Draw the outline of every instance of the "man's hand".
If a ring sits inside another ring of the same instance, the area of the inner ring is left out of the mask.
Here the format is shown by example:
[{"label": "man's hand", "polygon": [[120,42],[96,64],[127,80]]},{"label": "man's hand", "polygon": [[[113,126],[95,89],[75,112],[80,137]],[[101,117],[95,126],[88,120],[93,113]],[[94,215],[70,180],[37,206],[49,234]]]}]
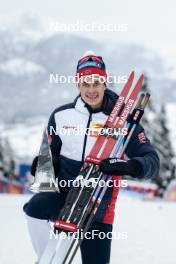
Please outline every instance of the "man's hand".
[{"label": "man's hand", "polygon": [[104,173],[110,175],[117,175],[121,176],[126,175],[130,175],[134,177],[141,178],[143,177],[143,171],[141,163],[137,160],[133,159],[126,161],[116,158],[109,158],[101,161],[99,170],[103,172]]}]

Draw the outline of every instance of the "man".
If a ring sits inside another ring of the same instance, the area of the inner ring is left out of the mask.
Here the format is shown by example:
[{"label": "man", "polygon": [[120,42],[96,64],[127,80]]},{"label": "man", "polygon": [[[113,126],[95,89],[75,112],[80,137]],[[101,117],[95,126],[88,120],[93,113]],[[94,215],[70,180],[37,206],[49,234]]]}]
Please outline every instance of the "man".
[{"label": "man", "polygon": [[[65,134],[51,135],[50,144],[55,172],[55,174],[59,181],[63,180],[67,181],[75,179],[83,165],[85,157],[89,154],[92,147],[96,140],[97,135],[93,129],[96,126],[103,126],[117,99],[117,95],[113,92],[106,88],[106,83],[105,81],[107,76],[104,62],[101,57],[93,55],[88,55],[79,60],[77,68],[78,89],[80,93],[74,102],[57,108],[51,115],[48,125],[48,132],[51,127],[60,131],[64,128],[69,132]],[[110,159],[103,160],[100,165],[100,169],[107,174],[118,175],[129,175],[140,178],[144,177],[148,179],[157,175],[159,167],[159,160],[156,152],[145,135],[144,129],[139,124],[127,148],[125,154],[129,157],[126,162],[118,160],[111,165]],[[43,252],[48,241],[50,227],[47,220],[53,221],[56,220],[59,212],[64,203],[65,198],[70,187],[60,188],[61,193],[41,193],[34,195],[28,203],[24,207],[28,224],[29,231],[33,245],[39,260]],[[107,236],[102,240],[98,235],[90,239],[84,239],[81,248],[82,264],[89,264],[95,263],[100,264],[110,263],[111,241]],[[116,186],[107,190],[93,223],[89,231],[97,230],[106,234],[112,231],[112,226],[114,218],[114,214],[115,204],[119,190]],[[89,129],[89,133],[81,133],[78,135],[72,135],[73,130],[81,126],[83,129]],[[31,173],[35,175],[37,160],[37,156],[33,161]]]}]

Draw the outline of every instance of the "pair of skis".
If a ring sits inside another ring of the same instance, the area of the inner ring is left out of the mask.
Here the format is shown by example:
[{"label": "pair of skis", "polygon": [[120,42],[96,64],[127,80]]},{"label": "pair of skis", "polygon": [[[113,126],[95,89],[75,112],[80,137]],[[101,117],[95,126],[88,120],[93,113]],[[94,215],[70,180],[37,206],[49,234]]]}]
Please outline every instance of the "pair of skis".
[{"label": "pair of skis", "polygon": [[[103,174],[98,171],[98,166],[101,160],[110,156],[121,158],[128,144],[133,133],[143,114],[146,105],[149,99],[149,95],[142,94],[139,99],[138,102],[130,117],[130,114],[134,106],[143,81],[143,75],[141,75],[129,96],[128,97],[134,78],[134,71],[130,75],[128,80],[121,92],[114,106],[112,111],[107,120],[103,129],[121,129],[125,127],[129,130],[126,136],[120,136],[105,134],[100,134],[97,139],[95,144],[92,149],[89,156],[87,157],[85,161],[88,165],[87,167],[81,170],[80,175],[75,179],[79,182],[81,178],[88,183],[96,182],[98,183],[102,178],[105,182],[112,177]],[[98,184],[95,186],[91,185],[72,187],[66,199],[65,204],[60,213],[57,220],[54,225],[54,229],[59,233],[59,239],[53,239],[49,241],[44,253],[40,260],[39,264],[60,264],[71,263],[83,239],[79,239],[75,248],[74,245],[76,241],[74,238],[70,238],[62,240],[62,232],[72,232],[74,233],[82,229],[84,234],[89,228],[100,205],[105,193],[106,193],[107,187],[101,188]]]}]

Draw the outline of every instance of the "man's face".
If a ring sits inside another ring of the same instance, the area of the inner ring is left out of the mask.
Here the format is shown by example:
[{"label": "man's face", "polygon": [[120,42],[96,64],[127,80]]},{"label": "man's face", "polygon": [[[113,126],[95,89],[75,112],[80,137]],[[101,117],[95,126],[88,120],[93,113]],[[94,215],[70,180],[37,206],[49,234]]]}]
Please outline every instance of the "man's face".
[{"label": "man's face", "polygon": [[102,81],[102,79],[98,76],[93,75],[95,76],[90,75],[92,76],[86,76],[82,77],[80,82],[79,83],[78,87],[81,95],[81,97],[86,103],[92,107],[92,109],[96,109],[100,107],[102,103],[105,89],[105,85]]}]

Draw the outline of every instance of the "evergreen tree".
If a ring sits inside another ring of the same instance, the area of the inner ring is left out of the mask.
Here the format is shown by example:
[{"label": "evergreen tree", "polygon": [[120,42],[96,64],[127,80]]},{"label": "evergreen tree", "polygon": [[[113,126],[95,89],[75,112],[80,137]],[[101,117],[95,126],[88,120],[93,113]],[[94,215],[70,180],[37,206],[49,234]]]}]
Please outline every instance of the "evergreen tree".
[{"label": "evergreen tree", "polygon": [[159,176],[154,179],[154,181],[158,184],[160,196],[163,196],[165,190],[172,179],[175,178],[175,170],[173,161],[174,157],[174,154],[170,140],[169,131],[167,127],[167,120],[166,113],[164,105],[162,105],[160,111],[156,117],[153,124],[153,143],[156,149],[160,159],[160,169]]},{"label": "evergreen tree", "polygon": [[[160,160],[160,170],[159,174],[153,181],[158,184],[160,197],[161,196],[163,196],[164,192],[168,185],[170,181],[174,178],[176,178],[175,172],[174,159],[174,153],[171,145],[169,133],[169,130],[167,126],[167,120],[166,113],[165,109],[163,105],[160,107],[158,111],[155,108],[152,101],[152,97],[151,97],[148,105],[145,110],[145,113],[142,119],[141,123],[144,128],[146,132],[147,137],[149,138],[151,142],[154,146],[159,156]],[[144,83],[142,88],[141,91],[145,93],[150,93],[147,76],[145,75],[144,79]]]},{"label": "evergreen tree", "polygon": [[14,154],[10,145],[8,139],[4,138],[0,138],[0,168],[4,171],[5,175],[9,175],[13,173],[14,171]]}]

